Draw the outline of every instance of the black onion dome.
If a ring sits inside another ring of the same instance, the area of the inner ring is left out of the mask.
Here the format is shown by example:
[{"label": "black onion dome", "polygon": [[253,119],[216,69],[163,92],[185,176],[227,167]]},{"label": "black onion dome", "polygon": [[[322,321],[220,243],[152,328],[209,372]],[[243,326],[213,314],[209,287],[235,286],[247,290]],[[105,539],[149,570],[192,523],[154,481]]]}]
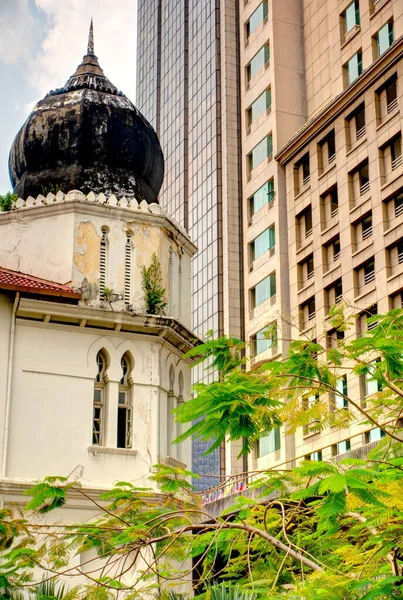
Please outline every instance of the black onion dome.
[{"label": "black onion dome", "polygon": [[105,76],[94,53],[92,25],[91,21],[87,54],[75,72],[62,88],[52,91],[36,105],[14,140],[9,156],[9,174],[15,193],[24,198],[59,189],[65,192],[76,188],[85,193],[93,192],[146,199],[149,203],[156,202],[162,183],[164,171],[163,154],[156,133],[148,122],[125,95],[120,92]]}]

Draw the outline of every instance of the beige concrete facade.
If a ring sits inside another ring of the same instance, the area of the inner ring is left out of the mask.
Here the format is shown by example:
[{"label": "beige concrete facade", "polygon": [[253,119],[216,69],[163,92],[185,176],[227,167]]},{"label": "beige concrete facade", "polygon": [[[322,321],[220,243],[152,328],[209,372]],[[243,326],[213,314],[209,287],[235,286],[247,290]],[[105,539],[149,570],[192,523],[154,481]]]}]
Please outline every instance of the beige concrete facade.
[{"label": "beige concrete facade", "polygon": [[[285,3],[253,0],[240,3],[241,60],[241,87],[244,249],[245,339],[250,343],[251,368],[286,351],[279,338],[305,336],[314,337],[327,328],[328,309],[342,297],[360,312],[375,306],[380,313],[402,305],[403,280],[403,171],[401,139],[403,95],[403,4],[400,0],[360,0],[354,3],[349,0],[297,0]],[[313,435],[301,430],[292,438],[282,439],[269,450],[251,457],[250,466],[256,468],[279,464],[294,457],[304,457],[320,451],[323,460],[348,448],[358,448],[369,441],[368,427],[356,422],[347,429],[333,429]],[[249,198],[270,178],[273,182],[274,199],[252,214]],[[275,245],[255,260],[250,244],[271,225],[275,230]],[[276,276],[275,295],[256,306],[255,285],[274,272]],[[259,351],[255,335],[269,324],[277,321],[279,329],[278,342]],[[272,135],[272,154],[254,168],[249,156],[266,135]],[[264,91],[271,91],[271,105],[251,122],[251,108]],[[251,62],[265,45],[270,47],[269,56],[262,68],[251,77]],[[366,394],[361,380],[347,380],[349,394],[358,400]],[[361,317],[349,335],[359,335],[366,325]],[[260,12],[261,22],[250,34],[250,20]],[[267,3],[267,15],[260,7]],[[357,78],[352,80],[356,64]]]}]

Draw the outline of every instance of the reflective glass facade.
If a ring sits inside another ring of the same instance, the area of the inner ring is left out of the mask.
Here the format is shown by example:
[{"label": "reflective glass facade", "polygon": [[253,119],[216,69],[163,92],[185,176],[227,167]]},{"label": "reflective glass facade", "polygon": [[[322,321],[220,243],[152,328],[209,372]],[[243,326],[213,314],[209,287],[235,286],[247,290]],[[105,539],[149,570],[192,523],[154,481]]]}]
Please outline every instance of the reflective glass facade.
[{"label": "reflective glass facade", "polygon": [[[216,0],[150,0],[138,0],[139,26],[138,67],[138,108],[157,129],[165,159],[165,177],[159,200],[165,210],[187,229],[199,251],[193,259],[192,274],[193,329],[201,338],[211,329],[216,336],[223,333],[223,295],[222,274],[223,270],[222,229],[221,112],[220,59],[220,18],[227,19],[224,2],[218,7]],[[193,471],[202,476],[193,483],[199,490],[218,484],[221,472],[220,450],[203,458],[207,445],[198,441],[193,444]],[[215,376],[202,366],[194,369],[194,381],[205,381]]]}]

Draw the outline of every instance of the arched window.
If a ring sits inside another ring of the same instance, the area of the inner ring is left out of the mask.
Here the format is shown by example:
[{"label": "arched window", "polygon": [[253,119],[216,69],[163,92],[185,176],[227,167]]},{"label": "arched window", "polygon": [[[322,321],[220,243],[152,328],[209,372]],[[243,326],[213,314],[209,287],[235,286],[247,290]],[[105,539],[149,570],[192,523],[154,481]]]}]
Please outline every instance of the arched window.
[{"label": "arched window", "polygon": [[104,425],[103,420],[104,416],[105,394],[105,375],[107,363],[106,362],[105,356],[102,351],[99,351],[96,358],[98,371],[95,379],[93,401],[93,414],[92,437],[92,445],[102,445],[103,441],[103,431]]},{"label": "arched window", "polygon": [[171,365],[169,371],[169,388],[167,400],[167,454],[173,458],[176,458],[176,447],[173,443],[173,441],[176,437],[176,424],[172,412],[177,406],[177,400],[175,396],[174,390],[175,380],[175,371],[173,365]]},{"label": "arched window", "polygon": [[107,263],[108,258],[107,255],[107,248],[108,242],[107,238],[108,228],[105,226],[101,228],[102,234],[100,245],[100,253],[99,276],[99,287],[100,299],[102,300],[104,296],[104,292],[106,287]]},{"label": "arched window", "polygon": [[129,379],[131,369],[131,365],[128,358],[125,354],[121,360],[121,368],[122,376],[119,383],[118,408],[117,427],[117,448],[130,448],[132,445],[132,417],[131,394]]},{"label": "arched window", "polygon": [[183,401],[184,382],[183,372],[181,370],[179,373],[178,383],[179,389],[178,403]]},{"label": "arched window", "polygon": [[124,279],[124,300],[126,305],[129,305],[131,301],[131,282],[132,260],[132,240],[131,233],[128,231],[126,240],[125,251]]}]

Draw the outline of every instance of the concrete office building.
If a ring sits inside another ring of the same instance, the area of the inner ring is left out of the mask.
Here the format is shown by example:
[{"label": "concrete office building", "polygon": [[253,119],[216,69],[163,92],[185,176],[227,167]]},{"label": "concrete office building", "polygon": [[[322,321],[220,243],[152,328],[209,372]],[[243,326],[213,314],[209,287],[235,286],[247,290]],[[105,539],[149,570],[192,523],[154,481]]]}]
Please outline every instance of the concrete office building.
[{"label": "concrete office building", "polygon": [[[251,368],[284,352],[280,339],[295,335],[312,335],[321,330],[329,307],[343,296],[358,308],[385,311],[401,304],[403,285],[403,169],[401,155],[401,128],[403,28],[403,3],[399,0],[316,0],[205,2],[198,21],[194,19],[197,11],[185,2],[156,0],[153,16],[148,2],[139,1],[139,108],[156,124],[171,175],[165,183],[160,201],[168,210],[189,212],[189,232],[200,249],[200,257],[194,260],[193,280],[200,281],[203,270],[216,260],[223,270],[212,285],[218,295],[222,327],[215,330],[238,334],[238,321],[232,321],[229,299],[243,297],[243,325],[241,333],[250,344]],[[381,434],[354,425],[351,430],[331,431],[310,437],[301,432],[284,442],[277,432],[260,441],[249,466],[261,468],[298,456],[324,457],[358,447]],[[221,148],[214,173],[222,182],[213,198],[215,214],[226,217],[213,222],[219,239],[211,255],[204,235],[206,211],[202,206],[211,190],[202,188],[207,167],[203,162],[206,134],[194,113],[203,121],[214,110],[216,128],[209,124],[207,148]],[[199,312],[211,313],[198,287],[194,285],[194,326],[203,334]],[[242,250],[242,265],[224,259],[236,241]],[[362,397],[366,383],[350,381],[348,392]],[[280,334],[270,341],[263,335],[266,327],[274,322]],[[183,160],[169,162],[173,149],[183,148]],[[236,283],[235,271],[242,273],[237,287],[226,288],[226,280]],[[215,75],[203,70],[207,54]],[[178,28],[168,22],[175,17],[182,20]],[[170,58],[166,57],[167,39],[173,48]],[[204,88],[207,95],[198,103],[195,99]],[[365,318],[357,319],[359,335]],[[178,190],[178,196],[169,193],[169,185]],[[208,89],[211,78],[216,87]],[[241,222],[241,231],[232,225]],[[240,127],[235,136],[235,120]]]}]

